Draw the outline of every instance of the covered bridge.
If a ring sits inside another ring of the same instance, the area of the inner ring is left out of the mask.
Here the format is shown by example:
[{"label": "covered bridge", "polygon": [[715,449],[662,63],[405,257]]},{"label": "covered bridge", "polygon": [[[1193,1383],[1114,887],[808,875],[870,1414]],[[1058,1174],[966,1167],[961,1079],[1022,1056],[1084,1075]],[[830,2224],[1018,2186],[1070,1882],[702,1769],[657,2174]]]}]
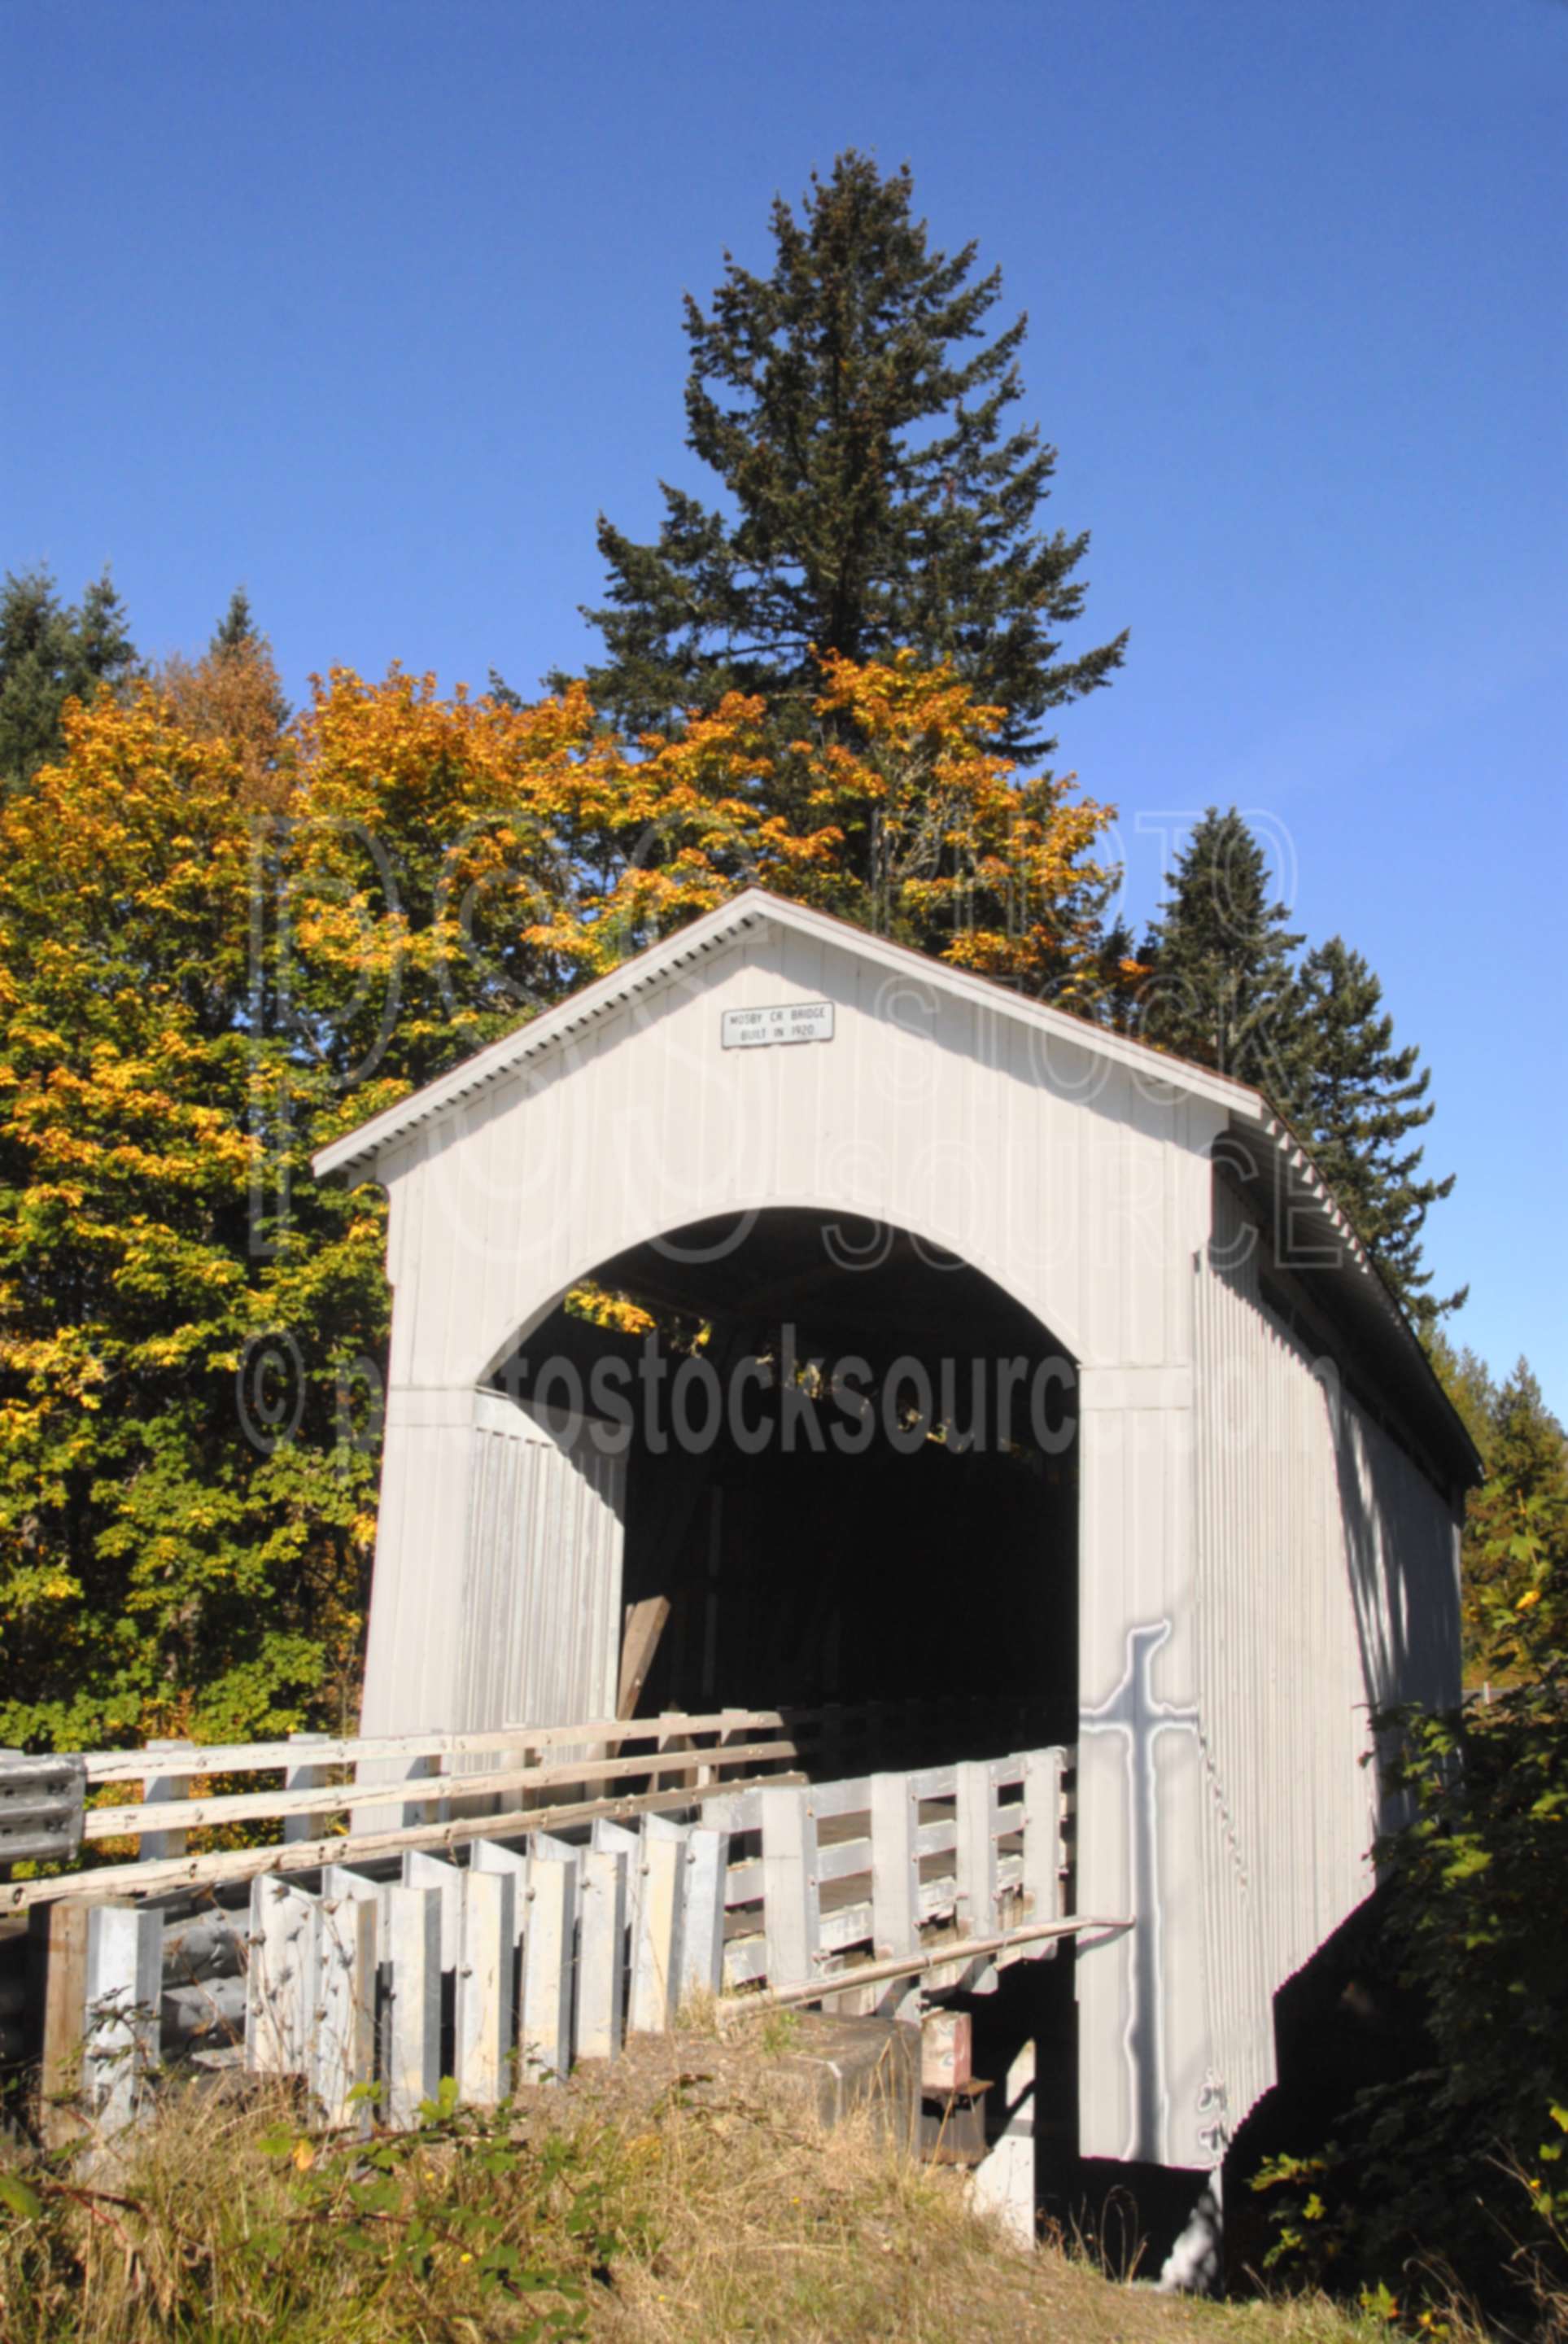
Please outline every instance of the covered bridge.
[{"label": "covered bridge", "polygon": [[[321,1153],[316,1169],[386,1187],[395,1305],[363,1725],[366,1733],[612,1717],[621,1698],[667,1706],[915,1700],[939,1740],[943,1692],[995,1694],[998,1751],[1018,1747],[1019,1704],[1077,1756],[1076,1909],[1133,1920],[1076,1953],[1078,2139],[1082,2155],[1208,2168],[1274,2076],[1273,1995],[1368,1894],[1379,1792],[1366,1753],[1371,1712],[1397,1699],[1452,1700],[1459,1689],[1457,1525],[1474,1457],[1412,1332],[1302,1151],[1253,1090],[754,889],[695,922]],[[597,1324],[565,1298],[587,1279],[643,1305],[652,1334]],[[930,1746],[930,1763],[994,1753]]]}]

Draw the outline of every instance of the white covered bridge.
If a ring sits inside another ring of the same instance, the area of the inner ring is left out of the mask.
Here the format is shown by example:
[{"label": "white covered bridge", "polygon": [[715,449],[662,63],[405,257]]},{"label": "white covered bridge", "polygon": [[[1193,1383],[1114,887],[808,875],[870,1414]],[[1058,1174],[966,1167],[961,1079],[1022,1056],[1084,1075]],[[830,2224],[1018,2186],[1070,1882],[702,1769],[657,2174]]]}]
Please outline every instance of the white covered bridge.
[{"label": "white covered bridge", "polygon": [[[1367,1894],[1379,1790],[1363,1760],[1374,1709],[1458,1694],[1457,1521],[1474,1458],[1412,1335],[1303,1155],[1254,1092],[792,904],[748,891],[326,1150],[317,1172],[385,1185],[395,1304],[363,1730],[367,1735],[841,1701],[917,1719],[926,1744],[899,1763],[940,1764],[1054,1743],[1076,1752],[1075,1910],[1132,1923],[1085,1936],[1075,1954],[1078,2146],[1083,2155],[1207,2169],[1274,2076],[1273,1995]],[[600,1326],[566,1298],[588,1279],[643,1307],[651,1333]],[[941,1704],[971,1696],[960,1730]]]}]

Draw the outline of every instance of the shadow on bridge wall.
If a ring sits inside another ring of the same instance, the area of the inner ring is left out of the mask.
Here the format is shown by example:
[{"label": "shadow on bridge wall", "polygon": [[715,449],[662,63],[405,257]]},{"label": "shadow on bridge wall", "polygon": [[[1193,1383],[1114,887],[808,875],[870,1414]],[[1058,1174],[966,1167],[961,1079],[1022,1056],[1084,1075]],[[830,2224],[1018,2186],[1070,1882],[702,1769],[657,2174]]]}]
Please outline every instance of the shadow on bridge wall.
[{"label": "shadow on bridge wall", "polygon": [[[1328,1393],[1350,1588],[1355,1612],[1368,1707],[1372,1714],[1412,1701],[1442,1708],[1460,1697],[1462,1664],[1458,1598],[1452,1559],[1452,1522],[1448,1503],[1416,1466],[1342,1390]],[[1402,1819],[1385,1805],[1382,1812],[1388,1826]]]}]

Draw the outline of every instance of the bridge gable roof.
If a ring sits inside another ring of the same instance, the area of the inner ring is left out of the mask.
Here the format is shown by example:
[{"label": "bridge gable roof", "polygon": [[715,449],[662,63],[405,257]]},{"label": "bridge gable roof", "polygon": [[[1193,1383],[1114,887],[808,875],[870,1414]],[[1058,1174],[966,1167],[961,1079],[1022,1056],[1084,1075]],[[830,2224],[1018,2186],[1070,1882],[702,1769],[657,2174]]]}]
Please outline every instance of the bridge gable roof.
[{"label": "bridge gable roof", "polygon": [[772,925],[809,937],[877,966],[1050,1036],[1097,1056],[1132,1067],[1171,1089],[1209,1100],[1245,1122],[1261,1121],[1271,1111],[1252,1087],[1023,995],[993,979],[950,965],[834,917],[753,886],[618,965],[317,1152],[312,1167],[320,1178],[365,1166],[424,1126],[625,1005],[690,974],[702,961],[747,935]]}]

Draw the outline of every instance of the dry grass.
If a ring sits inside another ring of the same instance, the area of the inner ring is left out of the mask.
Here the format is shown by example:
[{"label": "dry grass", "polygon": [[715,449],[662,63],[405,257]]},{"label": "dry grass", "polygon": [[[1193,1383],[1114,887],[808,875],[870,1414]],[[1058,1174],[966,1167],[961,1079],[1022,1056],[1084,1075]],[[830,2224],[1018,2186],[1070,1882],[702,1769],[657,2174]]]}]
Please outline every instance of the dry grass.
[{"label": "dry grass", "polygon": [[498,2121],[450,2120],[416,2137],[352,2146],[307,2137],[291,2107],[174,2095],[122,2163],[51,2167],[13,2153],[0,2169],[32,2190],[39,2213],[0,2209],[0,2331],[7,2344],[224,2344],[276,2337],[295,2344],[381,2344],[579,2336],[610,2344],[998,2344],[1035,2338],[1081,2344],[1179,2344],[1182,2338],[1269,2344],[1342,2344],[1387,2331],[1348,2323],[1322,2303],[1215,2308],[1120,2286],[1059,2251],[1025,2252],[972,2213],[961,2176],[896,2157],[865,2123],[821,2131],[755,2046],[733,2066],[711,2040],[666,2038],[564,2092],[529,2091]]}]

